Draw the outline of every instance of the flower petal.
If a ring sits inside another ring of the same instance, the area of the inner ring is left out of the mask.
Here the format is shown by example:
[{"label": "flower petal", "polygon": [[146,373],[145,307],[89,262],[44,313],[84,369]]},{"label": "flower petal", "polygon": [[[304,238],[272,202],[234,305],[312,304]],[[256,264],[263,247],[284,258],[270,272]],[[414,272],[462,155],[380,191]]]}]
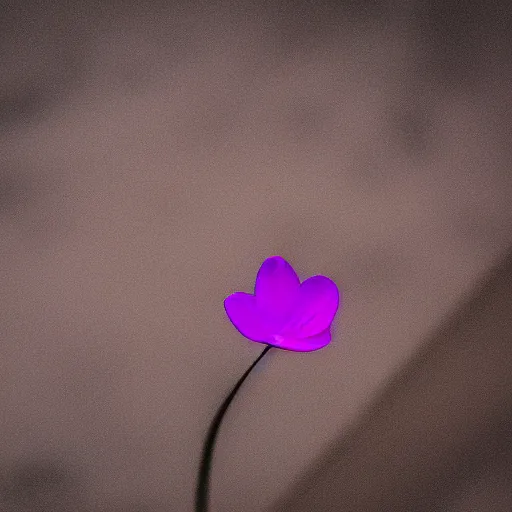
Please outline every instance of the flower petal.
[{"label": "flower petal", "polygon": [[274,322],[289,313],[297,298],[300,282],[294,270],[288,262],[279,256],[274,256],[265,260],[261,266],[256,277],[255,292],[258,307]]},{"label": "flower petal", "polygon": [[318,335],[330,327],[338,308],[340,298],[337,286],[333,281],[324,276],[313,276],[303,282],[300,286],[298,302],[290,320],[281,332],[284,337],[290,337],[300,339]]},{"label": "flower petal", "polygon": [[226,312],[230,320],[240,333],[244,336],[254,341],[264,342],[270,336],[268,325],[263,316],[257,308],[256,299],[254,295],[242,292],[236,292],[225,299],[224,304]]},{"label": "flower petal", "polygon": [[268,343],[274,346],[281,349],[299,352],[308,352],[318,350],[329,344],[331,340],[331,336],[330,327],[322,332],[314,336],[298,339],[289,337],[275,336],[273,341]]}]

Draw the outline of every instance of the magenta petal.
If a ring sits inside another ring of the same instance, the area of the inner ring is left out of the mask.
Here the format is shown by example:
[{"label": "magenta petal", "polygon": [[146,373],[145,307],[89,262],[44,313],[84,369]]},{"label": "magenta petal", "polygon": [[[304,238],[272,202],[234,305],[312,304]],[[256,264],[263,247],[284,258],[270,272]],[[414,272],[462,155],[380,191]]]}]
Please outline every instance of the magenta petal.
[{"label": "magenta petal", "polygon": [[298,303],[294,309],[290,320],[282,331],[282,335],[286,337],[291,337],[299,339],[306,338],[317,335],[328,329],[332,322],[339,306],[339,292],[335,282],[324,276],[313,276],[303,282],[300,286]]},{"label": "magenta petal", "polygon": [[273,256],[264,261],[259,270],[256,278],[255,291],[258,307],[268,315],[273,321],[289,313],[296,300],[300,282],[294,270],[288,262],[279,256]]},{"label": "magenta petal", "polygon": [[242,292],[236,292],[225,299],[224,304],[226,312],[230,320],[242,335],[254,341],[264,342],[270,336],[268,325],[258,310],[256,303],[256,296]]},{"label": "magenta petal", "polygon": [[318,350],[329,344],[331,340],[331,333],[329,328],[324,331],[314,336],[299,339],[286,337],[276,336],[274,341],[271,342],[272,345],[282,349],[299,352],[308,352]]}]

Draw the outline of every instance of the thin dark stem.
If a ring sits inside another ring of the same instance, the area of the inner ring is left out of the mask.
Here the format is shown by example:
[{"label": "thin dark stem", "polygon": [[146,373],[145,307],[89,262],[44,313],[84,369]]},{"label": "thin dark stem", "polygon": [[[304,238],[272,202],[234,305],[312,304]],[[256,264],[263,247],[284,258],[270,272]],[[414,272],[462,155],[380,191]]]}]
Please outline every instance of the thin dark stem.
[{"label": "thin dark stem", "polygon": [[242,376],[219,408],[211,424],[203,446],[202,457],[199,470],[196,494],[196,503],[195,508],[196,512],[207,512],[208,506],[209,478],[216,438],[224,416],[236,394],[245,380],[257,364],[272,347],[268,345]]}]

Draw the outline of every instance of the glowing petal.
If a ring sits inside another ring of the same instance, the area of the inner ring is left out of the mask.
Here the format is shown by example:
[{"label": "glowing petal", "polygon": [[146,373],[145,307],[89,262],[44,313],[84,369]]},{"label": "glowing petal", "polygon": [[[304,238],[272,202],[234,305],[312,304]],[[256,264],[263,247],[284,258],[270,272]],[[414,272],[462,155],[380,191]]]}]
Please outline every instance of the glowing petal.
[{"label": "glowing petal", "polygon": [[324,331],[314,336],[299,339],[281,336],[274,336],[274,340],[268,343],[278,348],[299,352],[308,352],[318,350],[329,344],[331,340],[331,333],[329,328]]},{"label": "glowing petal", "polygon": [[299,298],[291,318],[282,331],[281,334],[286,337],[291,337],[299,339],[315,336],[329,328],[335,316],[338,309],[340,300],[338,288],[334,282],[325,276],[314,276],[304,281],[300,286]]},{"label": "glowing petal", "polygon": [[230,320],[240,333],[244,336],[254,341],[265,342],[270,336],[268,324],[258,310],[256,302],[256,296],[242,292],[236,292],[225,299],[224,304],[226,312]]},{"label": "glowing petal", "polygon": [[299,279],[290,264],[280,256],[274,256],[265,260],[260,268],[256,278],[255,291],[258,307],[270,317],[274,321],[279,318],[283,317],[289,313],[296,301],[300,283]]}]

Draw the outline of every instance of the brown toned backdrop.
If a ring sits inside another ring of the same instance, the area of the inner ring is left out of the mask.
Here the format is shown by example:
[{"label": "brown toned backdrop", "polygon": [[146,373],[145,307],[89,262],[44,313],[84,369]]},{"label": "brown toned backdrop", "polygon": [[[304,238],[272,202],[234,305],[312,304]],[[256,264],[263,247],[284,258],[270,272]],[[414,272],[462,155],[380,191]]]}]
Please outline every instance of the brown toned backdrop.
[{"label": "brown toned backdrop", "polygon": [[[0,2],[0,511],[191,512],[199,451],[209,420],[230,387],[263,348],[241,338],[225,319],[221,300],[235,290],[250,290],[260,262],[270,254],[282,254],[304,277],[318,273],[329,275],[343,288],[345,305],[331,346],[312,354],[273,353],[246,385],[230,411],[219,438],[212,482],[212,512],[261,512],[281,502],[335,440],[351,432],[361,413],[512,242],[512,155],[510,10],[505,3],[438,1],[427,2],[159,2],[148,7],[125,2]],[[448,502],[465,510],[490,510],[478,488],[489,488],[508,471],[504,461],[461,483]]]}]

